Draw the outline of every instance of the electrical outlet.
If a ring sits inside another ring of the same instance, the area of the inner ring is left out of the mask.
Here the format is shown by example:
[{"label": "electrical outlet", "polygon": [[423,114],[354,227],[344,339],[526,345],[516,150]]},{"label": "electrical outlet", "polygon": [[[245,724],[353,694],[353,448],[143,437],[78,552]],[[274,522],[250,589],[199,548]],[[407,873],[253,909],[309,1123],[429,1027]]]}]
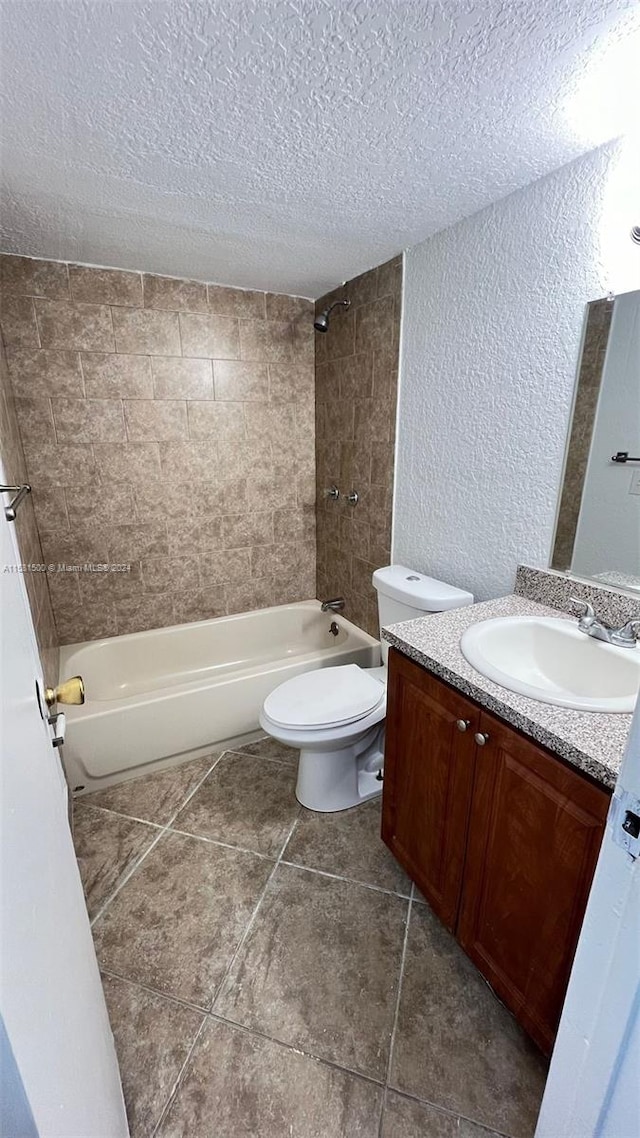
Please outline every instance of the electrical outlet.
[{"label": "electrical outlet", "polygon": [[633,472],[631,479],[629,488],[628,493],[634,495],[640,495],[640,469]]}]

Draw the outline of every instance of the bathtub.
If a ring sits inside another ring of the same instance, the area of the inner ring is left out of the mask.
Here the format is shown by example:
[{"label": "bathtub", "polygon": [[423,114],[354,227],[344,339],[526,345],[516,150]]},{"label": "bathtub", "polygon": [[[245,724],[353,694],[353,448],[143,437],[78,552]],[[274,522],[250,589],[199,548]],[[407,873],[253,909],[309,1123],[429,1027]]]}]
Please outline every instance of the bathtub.
[{"label": "bathtub", "polygon": [[[63,760],[71,789],[87,793],[129,778],[174,765],[208,751],[238,745],[258,736],[258,715],[265,697],[284,680],[311,669],[355,662],[366,668],[380,663],[380,643],[338,614],[322,614],[317,600],[263,609],[237,615],[66,646],[60,649],[60,679],[80,674],[84,679],[86,698],[84,706],[65,706],[66,726]],[[337,636],[330,631],[332,620],[339,626]]]}]

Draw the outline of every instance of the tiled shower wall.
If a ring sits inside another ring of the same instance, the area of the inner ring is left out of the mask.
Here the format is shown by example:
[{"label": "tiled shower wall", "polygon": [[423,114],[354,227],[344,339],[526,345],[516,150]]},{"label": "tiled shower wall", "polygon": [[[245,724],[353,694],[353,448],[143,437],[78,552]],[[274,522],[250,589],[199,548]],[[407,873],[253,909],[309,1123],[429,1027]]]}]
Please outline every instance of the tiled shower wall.
[{"label": "tiled shower wall", "polygon": [[[48,686],[55,686],[58,680],[57,637],[46,579],[42,571],[23,572],[45,680]],[[4,351],[0,343],[0,452],[7,484],[20,485],[27,481],[26,465]],[[18,543],[20,566],[41,565],[43,558],[32,499],[28,497],[20,504],[14,524]],[[4,505],[10,501],[10,495],[2,495]],[[1,566],[0,571],[10,570],[9,566]],[[4,518],[0,518],[0,524],[5,524]]]},{"label": "tiled shower wall", "polygon": [[[402,257],[397,257],[316,301],[316,313],[336,299],[351,298],[350,309],[334,309],[327,333],[316,333],[317,563],[317,594],[320,598],[344,596],[347,602],[345,616],[374,636],[378,635],[377,602],[370,578],[374,569],[390,562],[395,431],[402,279]],[[328,500],[324,492],[334,484],[342,492],[339,501]],[[359,494],[357,506],[350,506],[345,498],[353,489]]]},{"label": "tiled shower wall", "polygon": [[[57,566],[48,576],[59,641],[65,643],[207,618],[315,596],[314,357],[313,304],[305,299],[148,275],[4,255],[2,259],[2,332],[45,563]],[[96,565],[129,565],[128,571],[95,571]],[[30,559],[42,560],[33,540],[28,549]]]}]

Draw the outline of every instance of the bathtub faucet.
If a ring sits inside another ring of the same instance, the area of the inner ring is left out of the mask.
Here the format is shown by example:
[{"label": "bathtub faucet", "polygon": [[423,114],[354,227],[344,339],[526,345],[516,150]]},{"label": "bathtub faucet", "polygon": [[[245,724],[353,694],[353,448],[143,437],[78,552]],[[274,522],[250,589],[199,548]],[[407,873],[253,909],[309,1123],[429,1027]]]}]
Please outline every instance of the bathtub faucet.
[{"label": "bathtub faucet", "polygon": [[321,610],[324,614],[329,611],[334,612],[339,612],[345,609],[345,602],[344,598],[337,598],[321,602]]}]

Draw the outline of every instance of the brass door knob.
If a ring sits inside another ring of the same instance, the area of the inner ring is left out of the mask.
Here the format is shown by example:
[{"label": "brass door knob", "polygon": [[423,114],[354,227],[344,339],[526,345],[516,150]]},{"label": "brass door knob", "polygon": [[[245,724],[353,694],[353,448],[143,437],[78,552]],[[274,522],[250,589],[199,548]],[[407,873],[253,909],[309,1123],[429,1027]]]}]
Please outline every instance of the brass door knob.
[{"label": "brass door knob", "polygon": [[49,708],[57,702],[64,704],[80,705],[85,702],[85,692],[84,683],[82,677],[78,675],[70,678],[54,688],[45,688],[45,700]]}]

